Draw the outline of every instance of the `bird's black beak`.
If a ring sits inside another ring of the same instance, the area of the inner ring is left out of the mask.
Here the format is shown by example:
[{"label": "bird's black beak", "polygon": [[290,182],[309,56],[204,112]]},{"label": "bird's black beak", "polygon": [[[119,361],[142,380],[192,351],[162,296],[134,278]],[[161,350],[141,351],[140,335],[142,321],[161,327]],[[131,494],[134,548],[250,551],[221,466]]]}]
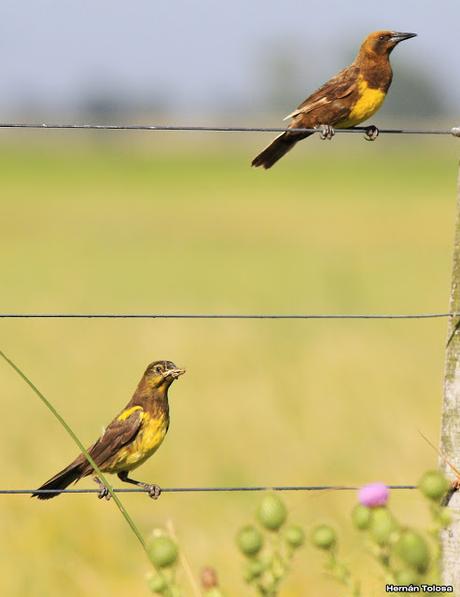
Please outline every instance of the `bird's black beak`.
[{"label": "bird's black beak", "polygon": [[391,36],[391,41],[392,41],[396,43],[418,36],[417,35],[416,33],[402,32],[393,32]]},{"label": "bird's black beak", "polygon": [[173,369],[170,369],[164,372],[163,375],[164,379],[172,378],[174,380],[182,375],[187,371],[184,369],[177,368]]}]

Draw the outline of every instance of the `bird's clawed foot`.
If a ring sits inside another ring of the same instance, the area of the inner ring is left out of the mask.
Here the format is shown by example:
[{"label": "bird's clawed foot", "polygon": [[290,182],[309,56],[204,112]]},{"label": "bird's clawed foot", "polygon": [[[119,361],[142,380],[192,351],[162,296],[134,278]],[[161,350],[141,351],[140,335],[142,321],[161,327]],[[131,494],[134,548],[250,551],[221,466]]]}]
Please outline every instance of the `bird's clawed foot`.
[{"label": "bird's clawed foot", "polygon": [[330,125],[326,124],[322,124],[317,127],[320,131],[320,139],[323,140],[330,140],[334,137],[335,133],[335,132],[334,128]]},{"label": "bird's clawed foot", "polygon": [[379,129],[376,126],[372,125],[365,128],[365,134],[364,136],[365,140],[370,141],[375,141],[379,135],[380,133]]},{"label": "bird's clawed foot", "polygon": [[129,472],[123,471],[118,473],[118,477],[124,482],[132,484],[145,490],[152,499],[158,499],[161,494],[162,490],[158,485],[146,483],[129,478],[128,473]]},{"label": "bird's clawed foot", "polygon": [[143,483],[142,486],[151,498],[157,500],[160,496],[162,491],[160,486],[153,484]]},{"label": "bird's clawed foot", "polygon": [[98,477],[94,477],[94,481],[96,482],[99,487],[98,499],[104,499],[108,501],[111,499],[111,495],[108,489],[104,484]]}]

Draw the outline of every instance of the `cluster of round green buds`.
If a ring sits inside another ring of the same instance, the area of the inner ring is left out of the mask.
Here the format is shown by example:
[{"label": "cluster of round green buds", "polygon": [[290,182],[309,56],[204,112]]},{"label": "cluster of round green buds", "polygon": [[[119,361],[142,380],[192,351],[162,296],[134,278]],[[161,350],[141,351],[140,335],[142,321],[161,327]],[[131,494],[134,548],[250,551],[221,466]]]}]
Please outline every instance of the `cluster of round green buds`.
[{"label": "cluster of round green buds", "polygon": [[357,504],[352,511],[352,521],[354,526],[359,530],[368,531],[373,541],[381,546],[388,544],[397,536],[398,525],[390,511],[386,506],[374,507],[368,507],[361,504]]},{"label": "cluster of round green buds", "polygon": [[287,516],[287,510],[281,499],[273,494],[265,496],[261,502],[257,511],[257,518],[262,526],[266,529],[272,531],[276,531],[285,523]]},{"label": "cluster of round green buds", "polygon": [[352,521],[354,526],[359,530],[367,530],[372,538],[379,546],[383,546],[389,543],[395,537],[398,526],[387,506],[390,493],[388,487],[382,483],[370,483],[360,488],[358,495],[358,499],[359,503],[355,506],[352,512]]},{"label": "cluster of round green buds", "polygon": [[311,535],[311,540],[314,546],[315,546],[326,551],[334,549],[336,545],[337,541],[337,537],[335,532],[329,525],[323,524],[314,528]]},{"label": "cluster of round green buds", "polygon": [[263,594],[274,594],[278,591],[278,586],[289,570],[288,563],[293,556],[295,551],[305,543],[305,536],[303,530],[295,525],[285,525],[288,513],[285,503],[275,494],[267,494],[260,502],[256,510],[255,515],[258,525],[249,524],[241,528],[236,537],[236,542],[239,549],[247,559],[244,572],[244,579],[248,584],[256,582],[260,590],[267,591]]},{"label": "cluster of round green buds", "polygon": [[449,489],[449,482],[442,472],[436,470],[432,470],[425,473],[420,480],[418,486],[421,492],[429,499],[435,502],[439,502]]}]

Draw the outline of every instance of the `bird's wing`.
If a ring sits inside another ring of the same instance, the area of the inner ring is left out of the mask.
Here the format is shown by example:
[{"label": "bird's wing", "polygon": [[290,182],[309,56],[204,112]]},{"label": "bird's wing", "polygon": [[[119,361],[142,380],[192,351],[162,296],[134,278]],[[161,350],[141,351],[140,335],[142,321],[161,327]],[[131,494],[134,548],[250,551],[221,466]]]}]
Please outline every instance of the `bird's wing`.
[{"label": "bird's wing", "polygon": [[340,72],[328,81],[299,105],[299,107],[283,119],[286,120],[302,115],[307,114],[318,108],[333,104],[336,100],[340,100],[350,95],[357,90],[357,86],[359,70],[357,66],[351,65]]},{"label": "bird's wing", "polygon": [[113,420],[105,430],[102,436],[90,447],[89,452],[96,464],[100,467],[104,467],[104,464],[111,460],[116,453],[122,448],[134,440],[141,427],[144,412],[141,406],[131,408],[133,412],[124,411],[120,416]]}]

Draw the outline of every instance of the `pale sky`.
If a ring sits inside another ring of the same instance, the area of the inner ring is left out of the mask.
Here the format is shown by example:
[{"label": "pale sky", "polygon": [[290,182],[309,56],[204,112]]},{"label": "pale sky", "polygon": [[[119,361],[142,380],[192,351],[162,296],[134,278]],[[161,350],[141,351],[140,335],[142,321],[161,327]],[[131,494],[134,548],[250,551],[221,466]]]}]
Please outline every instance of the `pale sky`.
[{"label": "pale sky", "polygon": [[190,113],[212,110],[221,99],[230,103],[256,98],[260,103],[261,62],[265,50],[271,51],[278,45],[295,52],[300,64],[305,64],[305,70],[299,73],[299,100],[348,62],[350,44],[357,46],[367,33],[377,28],[417,32],[420,36],[400,45],[392,55],[396,79],[398,60],[415,61],[435,77],[453,107],[460,102],[460,4],[458,0],[386,0],[382,2],[312,0],[308,1],[233,0],[229,2],[213,0],[170,0],[162,2],[151,0],[2,0],[0,7],[0,108],[5,114],[26,97],[50,107],[71,104],[90,89],[109,87],[125,90],[129,94],[174,96],[178,108]]}]

